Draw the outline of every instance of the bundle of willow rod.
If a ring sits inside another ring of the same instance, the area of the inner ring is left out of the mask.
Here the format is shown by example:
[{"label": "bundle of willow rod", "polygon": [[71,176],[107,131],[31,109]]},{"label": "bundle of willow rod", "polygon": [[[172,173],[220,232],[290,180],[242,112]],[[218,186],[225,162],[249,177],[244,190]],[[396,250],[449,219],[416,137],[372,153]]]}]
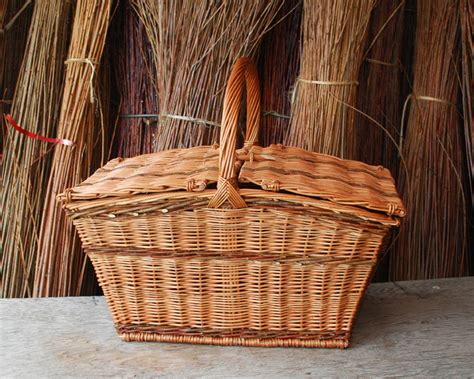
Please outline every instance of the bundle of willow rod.
[{"label": "bundle of willow rod", "polygon": [[470,275],[474,274],[474,176],[474,103],[472,94],[474,79],[474,30],[473,26],[474,14],[474,5],[472,1],[464,0],[460,0],[461,41],[462,47],[462,90],[465,146],[467,174],[468,178],[467,183],[467,203],[469,204],[468,211],[468,221],[469,251],[471,252],[470,261]]},{"label": "bundle of willow rod", "polygon": [[[461,43],[462,45],[462,83],[464,127],[465,138],[466,164],[469,176],[468,184],[470,196],[471,212],[474,205],[473,189],[474,171],[474,146],[473,142],[474,138],[474,103],[472,94],[474,79],[474,30],[473,26],[474,18],[474,5],[472,1],[464,0],[460,0]],[[471,224],[474,225],[474,219],[472,219]]]},{"label": "bundle of willow rod", "polygon": [[158,115],[158,99],[155,82],[156,78],[155,67],[150,43],[146,34],[145,27],[135,12],[133,8],[127,5],[125,8],[120,51],[118,55],[118,86],[121,94],[118,152],[119,156],[129,157],[152,152],[153,141],[158,117],[153,115]]},{"label": "bundle of willow rod", "polygon": [[160,116],[154,146],[155,151],[213,143],[218,141],[224,91],[225,84],[232,65],[239,56],[253,56],[261,38],[282,5],[282,0],[248,0],[219,2],[212,0],[195,1],[191,0],[165,0],[161,1],[149,0],[132,0],[146,27],[152,46],[156,66]]},{"label": "bundle of willow rod", "polygon": [[298,72],[300,51],[299,46],[302,5],[302,0],[285,0],[282,8],[276,18],[278,23],[263,38],[259,60],[262,67],[262,84],[263,88],[262,95],[262,106],[263,110],[260,141],[262,146],[268,146],[273,143],[282,143],[289,125],[290,103],[290,93]]},{"label": "bundle of willow rod", "polygon": [[93,151],[96,147],[93,114],[98,106],[97,91],[94,84],[105,43],[111,9],[111,0],[79,0],[77,2],[66,66],[66,74],[57,135],[75,142],[73,146],[56,145],[44,203],[44,209],[40,232],[38,261],[36,267],[34,289],[34,296],[63,296],[80,294],[82,281],[82,267],[85,267],[86,259],[79,247],[77,235],[72,225],[56,200],[56,195],[79,182],[90,173]]},{"label": "bundle of willow rod", "polygon": [[[1,56],[0,63],[0,115],[9,113],[12,101],[14,91],[25,48],[33,8],[32,4],[32,0],[0,0],[0,52]],[[5,126],[3,117],[0,117],[0,124],[3,130]],[[0,135],[0,143],[3,147],[3,131]]]},{"label": "bundle of willow rod", "polygon": [[[5,227],[2,232],[2,297],[18,297],[31,296],[34,267],[36,261],[40,223],[45,188],[51,161],[51,145],[26,136],[9,127],[5,135],[5,143],[3,169],[3,181],[2,214]],[[20,71],[12,105],[12,114],[15,121],[30,132],[46,136],[55,136],[60,100],[62,92],[63,70],[67,47],[70,3],[59,0],[37,0],[35,4],[23,61]]]},{"label": "bundle of willow rod", "polygon": [[391,279],[396,280],[423,279],[466,275],[468,266],[467,257],[466,198],[463,187],[466,177],[463,167],[463,144],[459,113],[456,104],[459,93],[459,82],[457,77],[459,58],[459,42],[458,37],[459,17],[457,0],[417,0],[417,26],[414,65],[414,75],[413,92],[408,100],[409,108],[409,117],[404,133],[402,152],[407,164],[408,178],[402,166],[399,175],[399,191],[408,210],[408,216],[402,224],[396,248],[391,257]]},{"label": "bundle of willow rod", "polygon": [[354,120],[354,113],[350,108],[355,106],[358,75],[363,58],[363,54],[370,15],[376,0],[322,0],[318,1],[304,0],[302,28],[302,48],[299,75],[295,84],[292,106],[292,112],[289,130],[286,140],[287,145],[298,146],[312,151],[349,158],[353,155],[352,148]]},{"label": "bundle of willow rod", "polygon": [[[92,130],[93,134],[85,136],[84,142],[84,146],[88,146],[87,154],[82,160],[82,168],[79,175],[84,179],[92,175],[96,169],[104,165],[106,160],[110,160],[114,146],[113,141],[116,131],[117,109],[113,109],[112,102],[112,79],[111,55],[116,47],[110,39],[111,35],[109,25],[109,30],[103,51],[100,65],[95,82],[98,105],[92,106],[88,105],[85,110],[86,114],[84,124],[89,125],[88,130]],[[71,265],[76,271],[71,273],[71,282],[75,283],[74,286],[75,290],[70,292],[71,295],[76,295],[87,296],[100,294],[100,290],[92,263],[86,256],[78,251],[82,246],[78,246],[77,252],[74,256],[75,261]]]},{"label": "bundle of willow rod", "polygon": [[[359,76],[359,84],[357,100],[357,107],[360,112],[356,113],[354,144],[355,154],[353,158],[374,165],[381,165],[390,169],[392,176],[396,177],[398,173],[399,161],[399,154],[398,150],[400,122],[403,103],[402,94],[407,95],[403,91],[405,75],[402,71],[403,64],[406,60],[403,55],[406,50],[404,42],[405,0],[397,1],[378,1],[373,11],[371,17],[365,52],[365,57]],[[389,259],[384,259],[379,264],[373,280],[377,281],[387,281],[389,266]]]},{"label": "bundle of willow rod", "polygon": [[[5,119],[2,115],[10,113],[13,95],[17,80],[25,48],[33,8],[30,0],[29,1],[19,0],[0,0],[0,52],[1,56],[0,63],[0,143],[3,152],[4,143],[3,138],[6,129]],[[3,218],[0,206],[0,234],[3,233]],[[3,199],[3,175],[0,179],[0,195]],[[0,155],[0,170],[2,170],[2,155]],[[3,285],[0,295],[7,291]],[[3,258],[2,246],[0,246],[0,254]]]},{"label": "bundle of willow rod", "polygon": [[401,69],[403,37],[403,21],[405,0],[397,1],[381,1],[377,3],[371,17],[364,60],[359,77],[359,85],[357,103],[357,107],[360,112],[356,115],[355,138],[355,158],[366,163],[383,166],[390,169],[393,175],[398,174],[399,154],[397,147],[399,139],[400,120],[403,103],[401,99],[401,83],[403,76]]}]

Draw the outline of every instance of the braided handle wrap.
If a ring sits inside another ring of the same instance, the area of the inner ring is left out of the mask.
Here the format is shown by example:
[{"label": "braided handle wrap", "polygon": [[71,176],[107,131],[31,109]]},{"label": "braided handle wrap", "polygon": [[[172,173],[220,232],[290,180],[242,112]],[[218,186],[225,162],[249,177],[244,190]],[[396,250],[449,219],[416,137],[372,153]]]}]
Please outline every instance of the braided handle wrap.
[{"label": "braided handle wrap", "polygon": [[244,146],[248,148],[257,143],[260,119],[260,92],[257,69],[251,59],[246,57],[242,57],[237,60],[232,69],[227,85],[224,99],[223,116],[221,126],[219,164],[219,175],[216,192],[209,202],[208,207],[213,208],[217,208],[227,201],[235,208],[242,208],[248,206],[240,195],[238,190],[237,175],[235,168],[238,121],[244,81],[245,81],[247,92],[247,105],[246,140]]}]

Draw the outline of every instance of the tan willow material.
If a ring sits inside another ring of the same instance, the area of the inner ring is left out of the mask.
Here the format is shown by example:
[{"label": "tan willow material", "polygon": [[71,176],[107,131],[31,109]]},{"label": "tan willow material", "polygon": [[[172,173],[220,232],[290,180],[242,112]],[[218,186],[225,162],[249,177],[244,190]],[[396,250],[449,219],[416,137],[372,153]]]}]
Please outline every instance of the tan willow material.
[{"label": "tan willow material", "polygon": [[[124,340],[184,342],[188,343],[259,346],[347,347],[354,318],[373,271],[387,232],[405,212],[389,172],[382,168],[279,145],[263,148],[256,146],[260,113],[260,96],[256,69],[248,58],[241,58],[236,63],[229,79],[225,96],[220,145],[175,150],[111,161],[80,185],[59,195],[78,230],[84,247],[92,261],[111,310],[118,332]],[[244,148],[236,151],[238,117],[244,80],[247,88],[247,133]]]}]

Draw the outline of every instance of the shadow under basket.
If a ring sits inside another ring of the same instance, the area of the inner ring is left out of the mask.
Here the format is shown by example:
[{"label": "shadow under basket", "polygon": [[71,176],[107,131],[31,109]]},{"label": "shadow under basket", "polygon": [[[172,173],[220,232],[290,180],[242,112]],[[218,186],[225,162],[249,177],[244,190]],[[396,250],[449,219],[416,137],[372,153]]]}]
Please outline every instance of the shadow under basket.
[{"label": "shadow under basket", "polygon": [[[260,115],[258,85],[255,68],[248,58],[238,60],[231,74],[225,96],[220,148],[216,145],[173,150],[126,159],[114,159],[81,184],[59,196],[78,231],[84,248],[93,263],[119,335],[126,341],[153,341],[246,346],[329,347],[346,348],[349,343],[353,323],[390,228],[398,225],[405,212],[390,174],[386,169],[306,151],[299,148],[274,145],[265,148],[255,145]],[[239,108],[243,81],[247,84],[247,132],[245,148],[235,151]]]}]

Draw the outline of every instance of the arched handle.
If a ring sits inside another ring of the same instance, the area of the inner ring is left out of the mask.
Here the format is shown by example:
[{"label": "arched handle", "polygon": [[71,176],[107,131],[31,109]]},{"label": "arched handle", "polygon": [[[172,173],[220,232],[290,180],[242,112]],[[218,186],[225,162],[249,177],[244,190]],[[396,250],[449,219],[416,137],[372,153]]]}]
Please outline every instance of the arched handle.
[{"label": "arched handle", "polygon": [[234,208],[241,208],[246,207],[246,203],[239,194],[238,190],[237,175],[235,166],[236,156],[236,147],[238,123],[244,80],[247,88],[247,105],[246,140],[244,146],[248,148],[257,143],[260,120],[260,92],[257,69],[251,59],[246,57],[242,57],[237,60],[232,69],[227,85],[224,99],[223,116],[221,126],[219,164],[219,176],[217,186],[217,190],[215,194],[208,204],[209,208],[219,208],[224,202],[228,200]]}]

